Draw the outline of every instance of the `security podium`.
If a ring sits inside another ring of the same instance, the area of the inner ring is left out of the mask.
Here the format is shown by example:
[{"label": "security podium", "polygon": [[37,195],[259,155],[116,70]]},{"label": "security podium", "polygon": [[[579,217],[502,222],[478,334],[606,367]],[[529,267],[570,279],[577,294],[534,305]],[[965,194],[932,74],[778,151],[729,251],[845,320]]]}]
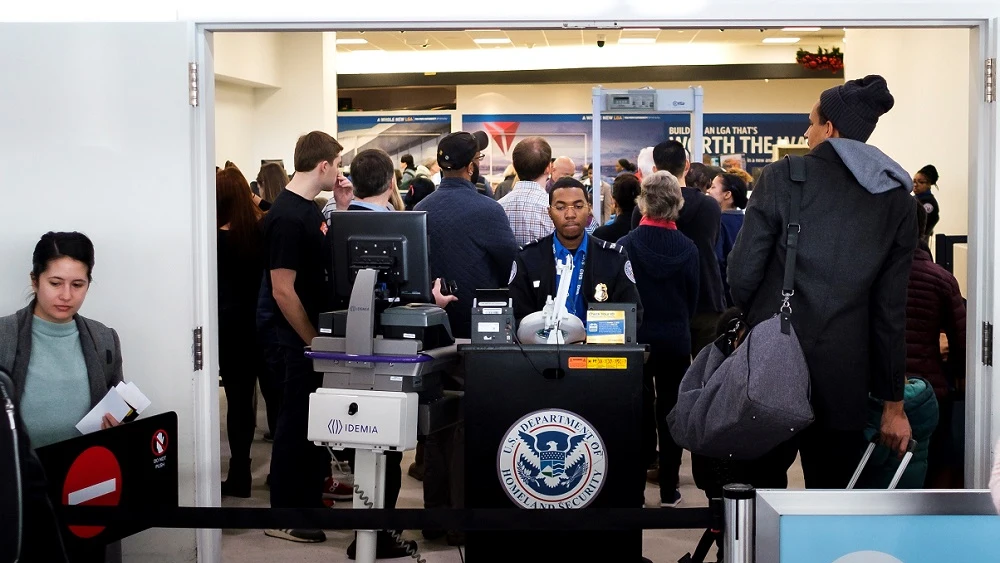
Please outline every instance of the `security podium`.
[{"label": "security podium", "polygon": [[[468,508],[578,509],[584,518],[587,508],[640,508],[644,503],[645,471],[640,454],[644,347],[627,345],[570,345],[466,344],[458,346],[466,371],[466,504]],[[467,534],[467,560],[473,563],[492,561],[579,561],[638,562],[641,557],[642,530],[601,532],[599,519],[589,531],[567,531],[471,532]]]}]

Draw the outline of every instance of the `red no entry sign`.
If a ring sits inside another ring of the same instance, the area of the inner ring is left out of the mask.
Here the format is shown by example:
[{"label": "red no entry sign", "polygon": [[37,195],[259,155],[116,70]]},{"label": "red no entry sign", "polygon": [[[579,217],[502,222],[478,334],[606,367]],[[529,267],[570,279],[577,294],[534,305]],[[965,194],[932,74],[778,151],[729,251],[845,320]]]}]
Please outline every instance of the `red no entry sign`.
[{"label": "red no entry sign", "polygon": [[158,457],[165,454],[169,445],[169,436],[165,430],[161,429],[154,433],[151,444],[151,448],[154,456]]},{"label": "red no entry sign", "polygon": [[[122,487],[122,474],[120,466],[114,454],[106,448],[95,445],[81,453],[70,466],[64,482],[62,497],[63,504],[68,505],[103,506],[118,506],[121,497]],[[95,537],[105,529],[101,526],[68,526],[73,535],[86,539]]]}]

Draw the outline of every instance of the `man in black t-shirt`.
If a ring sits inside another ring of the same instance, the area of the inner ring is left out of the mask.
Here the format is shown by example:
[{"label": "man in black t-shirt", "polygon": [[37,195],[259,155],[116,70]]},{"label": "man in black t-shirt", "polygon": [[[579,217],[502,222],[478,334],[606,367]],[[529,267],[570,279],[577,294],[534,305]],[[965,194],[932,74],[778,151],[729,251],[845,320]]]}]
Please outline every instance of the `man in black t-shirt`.
[{"label": "man in black t-shirt", "polygon": [[[271,293],[279,310],[274,319],[278,343],[283,349],[286,365],[283,402],[274,439],[271,464],[271,506],[275,508],[313,508],[322,506],[322,489],[329,460],[328,452],[307,440],[308,410],[309,396],[321,385],[322,375],[313,371],[312,362],[304,356],[304,348],[317,336],[318,316],[327,306],[329,292],[327,288],[328,253],[323,251],[327,225],[314,199],[322,191],[332,190],[345,180],[339,172],[341,145],[331,136],[318,130],[299,137],[294,151],[295,175],[276,199],[264,220],[264,239],[267,252],[267,267]],[[323,530],[289,529],[268,529],[266,535],[297,542],[312,543],[325,541]]]}]

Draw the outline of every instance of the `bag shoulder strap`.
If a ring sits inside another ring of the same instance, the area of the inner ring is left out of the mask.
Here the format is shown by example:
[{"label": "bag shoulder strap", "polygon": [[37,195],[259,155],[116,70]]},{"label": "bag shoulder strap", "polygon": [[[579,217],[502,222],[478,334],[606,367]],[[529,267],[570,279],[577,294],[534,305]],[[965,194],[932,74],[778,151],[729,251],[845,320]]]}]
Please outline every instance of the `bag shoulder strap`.
[{"label": "bag shoulder strap", "polygon": [[784,334],[790,334],[791,327],[790,318],[792,311],[789,300],[794,294],[794,278],[796,263],[798,241],[801,228],[799,221],[803,185],[806,180],[806,171],[804,157],[797,155],[785,155],[789,168],[789,177],[793,184],[786,231],[786,257],[785,270],[782,290],[781,323],[781,329]]}]

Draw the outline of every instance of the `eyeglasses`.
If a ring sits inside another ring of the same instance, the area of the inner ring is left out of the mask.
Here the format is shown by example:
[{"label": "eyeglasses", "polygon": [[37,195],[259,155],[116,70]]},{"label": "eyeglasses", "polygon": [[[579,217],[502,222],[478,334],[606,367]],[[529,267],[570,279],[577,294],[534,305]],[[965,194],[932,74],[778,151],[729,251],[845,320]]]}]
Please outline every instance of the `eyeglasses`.
[{"label": "eyeglasses", "polygon": [[577,203],[571,206],[561,203],[559,203],[551,206],[552,209],[559,213],[564,213],[571,208],[577,212],[583,212],[586,208],[586,203]]}]

